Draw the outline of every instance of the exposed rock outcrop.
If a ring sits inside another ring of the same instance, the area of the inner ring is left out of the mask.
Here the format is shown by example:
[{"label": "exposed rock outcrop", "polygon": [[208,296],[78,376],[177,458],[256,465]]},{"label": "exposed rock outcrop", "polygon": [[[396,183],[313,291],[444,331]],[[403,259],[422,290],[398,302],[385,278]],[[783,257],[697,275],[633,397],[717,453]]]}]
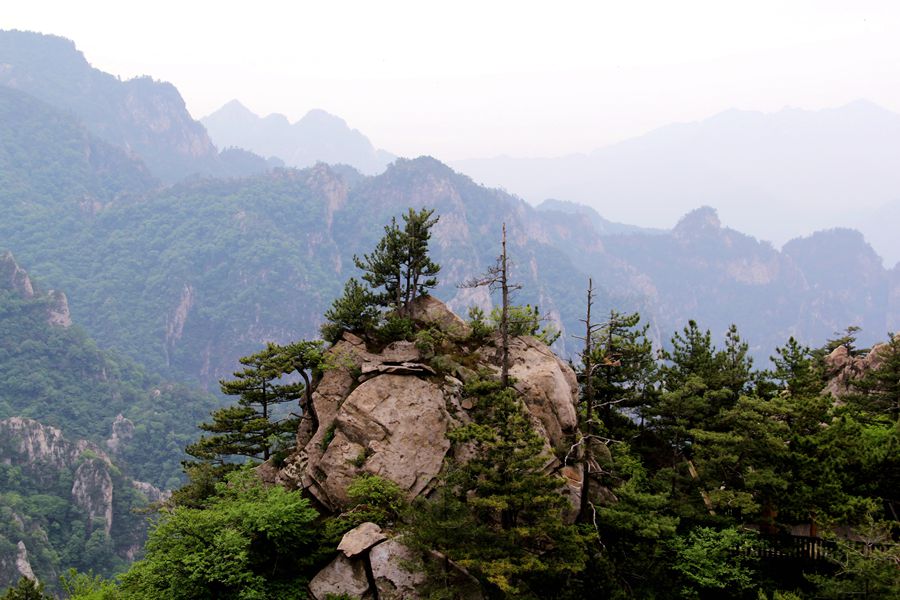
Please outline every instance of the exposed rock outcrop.
[{"label": "exposed rock outcrop", "polygon": [[408,309],[408,315],[413,321],[426,326],[434,326],[454,338],[459,339],[464,339],[470,335],[471,329],[468,324],[450,310],[446,305],[430,295],[417,297]]},{"label": "exposed rock outcrop", "polygon": [[428,380],[396,374],[385,374],[360,384],[342,403],[330,427],[333,437],[318,462],[311,470],[311,491],[322,501],[333,507],[345,506],[347,502],[346,488],[356,476],[366,472],[393,480],[413,498],[424,490],[439,471],[450,445],[446,435],[450,421],[442,388]]},{"label": "exposed rock outcrop", "polygon": [[11,252],[7,251],[0,258],[0,287],[12,290],[24,298],[29,299],[34,296],[34,291],[32,283],[26,271],[19,266]]},{"label": "exposed rock outcrop", "polygon": [[[62,473],[71,473],[70,500],[80,511],[91,527],[102,527],[106,534],[110,536],[114,523],[114,498],[115,488],[113,478],[115,468],[111,460],[96,444],[83,440],[71,441],[66,439],[60,430],[26,418],[14,417],[0,421],[0,437],[4,442],[0,447],[0,462],[19,467],[28,473],[39,485],[54,486]],[[133,487],[144,494],[150,502],[160,501],[167,495],[149,483],[127,480]]]},{"label": "exposed rock outcrop", "polygon": [[[462,397],[463,382],[472,381],[481,372],[500,372],[499,336],[482,340],[472,339],[470,327],[435,298],[424,296],[407,313],[419,326],[438,330],[425,350],[408,341],[395,342],[383,348],[369,348],[365,340],[348,333],[329,350],[333,367],[325,371],[312,396],[319,420],[318,431],[298,431],[298,448],[277,473],[269,465],[259,471],[265,479],[305,489],[329,511],[342,511],[350,505],[347,488],[361,474],[377,475],[398,484],[409,500],[430,494],[449,461],[465,461],[469,455],[465,446],[453,448],[448,433],[470,421],[471,399]],[[341,553],[310,582],[312,597],[344,593],[364,598],[419,598],[425,578],[422,561],[434,561],[466,598],[482,598],[478,584],[469,574],[445,557],[414,552],[373,523],[365,523],[345,535],[338,548]],[[564,474],[553,450],[569,447],[575,440],[577,428],[577,382],[573,370],[536,338],[523,337],[510,340],[510,373],[538,434],[544,437],[548,471],[559,474],[560,492],[578,508],[579,482],[569,480],[581,470],[570,465]]]},{"label": "exposed rock outcrop", "polygon": [[465,600],[482,600],[484,596],[477,580],[464,569],[440,553],[432,552],[421,555],[404,545],[401,538],[387,538],[382,537],[376,544],[351,557],[339,554],[311,580],[309,587],[314,599],[323,600],[330,595],[346,594],[363,600],[376,597],[380,600],[416,600],[429,597],[424,589],[427,585],[426,562],[431,572],[440,572],[443,583],[453,589],[454,598]]},{"label": "exposed rock outcrop", "polygon": [[846,346],[842,345],[833,350],[825,359],[826,369],[826,374],[828,381],[825,391],[838,398],[850,392],[854,381],[859,379],[869,372],[878,368],[881,364],[883,359],[882,354],[890,349],[888,345],[883,343],[874,345],[864,356],[853,356]]},{"label": "exposed rock outcrop", "polygon": [[46,322],[52,326],[67,328],[72,325],[72,321],[66,296],[62,291],[53,290],[43,293],[36,290],[27,272],[19,266],[11,252],[7,251],[0,256],[0,289],[7,289],[13,292],[23,299],[28,300],[46,300]]},{"label": "exposed rock outcrop", "polygon": [[350,560],[342,554],[338,554],[333,561],[324,568],[310,581],[309,588],[312,597],[318,600],[324,600],[330,595],[337,595],[344,594],[362,600],[367,600],[373,597],[370,585],[365,570],[365,563],[361,560]]},{"label": "exposed rock outcrop", "polygon": [[28,559],[27,549],[23,541],[19,540],[17,544],[17,548],[16,567],[19,573],[24,577],[34,580],[36,580],[34,572]]},{"label": "exposed rock outcrop", "polygon": [[50,305],[48,309],[48,323],[51,325],[66,328],[71,326],[72,321],[69,309],[67,297],[63,291],[51,290],[48,294],[50,301]]},{"label": "exposed rock outcrop", "polygon": [[[431,362],[453,370],[453,375],[439,376],[436,368],[423,363],[420,350],[410,342],[394,342],[379,352],[371,352],[361,338],[347,334],[329,350],[337,367],[327,370],[312,397],[320,421],[317,432],[299,431],[298,449],[273,479],[289,487],[304,487],[329,510],[338,510],[347,504],[346,488],[356,476],[366,473],[382,476],[400,485],[410,499],[428,490],[441,469],[450,449],[448,430],[466,421],[466,403],[460,396],[461,381],[472,380],[478,368],[498,371],[500,359],[498,338],[469,353],[479,364],[466,367],[453,361],[448,354],[434,357]],[[577,384],[573,370],[535,338],[523,337],[510,340],[511,374],[539,433],[547,440],[548,456],[553,464],[551,449],[564,447],[575,434],[577,423],[575,407]],[[467,325],[436,298],[425,296],[417,300],[409,314],[417,322],[440,330],[451,340],[443,351],[450,353],[466,353],[458,336],[471,334]]]},{"label": "exposed rock outcrop", "polygon": [[344,554],[347,558],[351,558],[360,554],[366,551],[373,546],[387,539],[387,537],[378,525],[370,522],[366,522],[361,524],[344,535],[337,549]]},{"label": "exposed rock outcrop", "polygon": [[133,437],[135,428],[133,422],[119,413],[115,418],[111,427],[111,434],[105,443],[110,452],[115,454],[120,450],[121,446]]}]

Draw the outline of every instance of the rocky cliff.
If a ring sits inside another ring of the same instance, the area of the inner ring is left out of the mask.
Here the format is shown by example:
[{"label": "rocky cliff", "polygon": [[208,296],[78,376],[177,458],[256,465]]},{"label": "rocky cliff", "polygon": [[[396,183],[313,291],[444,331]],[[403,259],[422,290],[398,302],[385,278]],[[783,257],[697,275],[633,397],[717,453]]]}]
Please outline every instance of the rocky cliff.
[{"label": "rocky cliff", "polygon": [[889,343],[880,343],[875,345],[867,353],[861,354],[851,352],[846,345],[841,345],[834,349],[825,359],[825,373],[827,380],[826,392],[838,399],[854,391],[853,383],[863,378],[866,374],[878,369],[883,364],[886,354],[892,350]]},{"label": "rocky cliff", "polygon": [[152,485],[127,479],[98,446],[85,440],[67,440],[60,430],[26,418],[14,417],[0,420],[0,476],[6,496],[0,496],[0,511],[6,518],[6,523],[0,527],[0,588],[13,584],[21,576],[38,578],[54,589],[57,575],[70,567],[89,568],[108,573],[133,558],[141,546],[147,528],[143,518],[131,510],[163,498],[164,494]]},{"label": "rocky cliff", "polygon": [[[409,500],[433,494],[443,474],[452,463],[467,460],[468,446],[451,442],[449,432],[471,422],[472,401],[461,393],[464,385],[482,376],[500,373],[499,337],[480,339],[472,336],[468,325],[437,300],[428,296],[418,299],[409,313],[418,326],[436,333],[439,343],[393,342],[381,348],[347,332],[329,351],[334,367],[326,370],[312,397],[319,423],[316,431],[300,428],[297,448],[277,473],[267,466],[261,470],[270,479],[287,486],[307,490],[327,512],[339,512],[349,507],[348,486],[361,475],[376,475],[396,483]],[[560,490],[577,506],[580,482],[565,478],[559,455],[564,457],[576,438],[577,383],[573,370],[533,337],[521,337],[510,340],[510,373],[534,428],[544,441],[545,470],[558,476]],[[313,597],[324,600],[326,594],[349,593],[357,597],[414,598],[423,575],[402,569],[411,554],[390,532],[381,532],[373,523],[346,534],[336,559],[312,582]],[[453,568],[454,577],[473,585],[463,570]],[[471,597],[480,597],[476,585]]]},{"label": "rocky cliff", "polygon": [[0,31],[0,85],[27,93],[34,98],[74,116],[95,136],[143,161],[155,176],[166,183],[172,183],[192,175],[221,176],[238,176],[265,171],[270,166],[258,157],[238,156],[232,153],[220,155],[203,126],[190,115],[178,90],[170,83],[158,81],[146,76],[123,81],[115,76],[93,68],[72,41],[60,37],[20,31]]}]

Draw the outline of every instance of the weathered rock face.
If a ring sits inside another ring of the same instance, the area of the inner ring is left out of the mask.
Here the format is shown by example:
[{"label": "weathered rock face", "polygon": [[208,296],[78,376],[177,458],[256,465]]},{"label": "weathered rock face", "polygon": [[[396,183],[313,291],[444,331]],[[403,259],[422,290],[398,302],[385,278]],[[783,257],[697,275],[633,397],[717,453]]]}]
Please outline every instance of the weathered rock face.
[{"label": "weathered rock face", "polygon": [[832,394],[835,398],[839,398],[851,391],[852,383],[862,377],[868,372],[878,368],[881,364],[883,359],[882,355],[890,347],[886,344],[877,344],[864,356],[851,356],[849,350],[843,345],[836,348],[825,360],[828,381],[825,392]]},{"label": "weathered rock face", "polygon": [[531,414],[538,422],[539,430],[554,448],[562,446],[568,438],[574,434],[577,427],[577,416],[575,406],[578,390],[577,381],[574,371],[554,354],[548,347],[532,337],[522,337],[511,340],[509,345],[510,357],[510,376],[516,380],[515,387],[522,395]]},{"label": "weathered rock face", "polygon": [[[88,524],[89,529],[100,526],[109,537],[113,529],[115,509],[114,500],[115,488],[113,475],[115,468],[109,457],[95,444],[82,440],[70,441],[65,438],[60,430],[27,418],[14,417],[0,421],[0,462],[19,467],[39,489],[53,490],[62,477],[71,477],[70,499]],[[159,502],[167,495],[148,483],[123,479],[119,480],[143,493],[149,502]]]},{"label": "weathered rock face", "polygon": [[21,575],[30,579],[35,580],[35,575],[28,559],[27,549],[23,541],[17,541],[17,547],[16,568]]},{"label": "weathered rock face", "polygon": [[48,323],[51,325],[66,328],[71,326],[72,322],[66,295],[62,291],[51,290],[48,294],[51,301],[50,307],[48,309]]},{"label": "weathered rock face", "polygon": [[450,421],[442,388],[424,379],[394,374],[386,374],[364,382],[353,391],[342,404],[332,423],[333,438],[312,472],[313,493],[333,506],[346,505],[346,489],[355,477],[366,472],[390,479],[407,491],[410,499],[424,490],[439,471],[450,445],[446,435]]},{"label": "weathered rock face", "polygon": [[344,535],[337,549],[344,554],[347,558],[351,558],[364,552],[373,546],[385,540],[387,537],[378,525],[370,522],[366,522],[361,524]]},{"label": "weathered rock face", "polygon": [[[472,407],[460,398],[461,381],[454,376],[439,376],[436,369],[422,361],[422,352],[411,342],[394,342],[379,352],[370,352],[361,338],[347,334],[329,350],[337,367],[327,370],[312,396],[319,420],[318,431],[298,431],[298,449],[279,472],[267,477],[290,487],[304,487],[328,509],[339,510],[348,504],[347,489],[353,479],[364,473],[381,476],[398,484],[411,499],[429,490],[444,464],[451,446],[447,431],[467,421],[466,409]],[[551,449],[565,447],[573,440],[577,425],[576,409],[577,383],[573,370],[536,339],[525,337],[510,341],[511,373],[538,432],[547,440],[548,458],[553,462]],[[437,299],[427,296],[418,299],[409,313],[412,319],[440,330],[450,339],[448,353],[466,353],[458,336],[469,333],[468,326]],[[470,354],[479,364],[463,367],[445,356],[456,374],[463,380],[473,377],[477,369],[499,370],[498,338]],[[441,355],[431,360],[437,366]]]},{"label": "weathered rock face", "polygon": [[47,299],[46,316],[47,323],[53,326],[66,328],[71,326],[72,322],[66,295],[62,291],[51,290],[45,294],[36,291],[27,272],[19,266],[11,252],[7,251],[0,256],[0,289],[7,289],[15,293],[20,297],[26,300],[37,298],[43,298]]},{"label": "weathered rock face", "polygon": [[427,295],[418,297],[408,309],[408,316],[415,322],[436,327],[449,335],[458,339],[464,339],[472,332],[468,324],[455,314],[443,303],[431,296]]},{"label": "weathered rock face", "polygon": [[400,542],[396,540],[389,540],[372,548],[369,557],[373,576],[378,592],[379,600],[399,600],[420,597],[417,591],[421,589],[426,580],[425,574],[417,570],[410,570],[409,564],[415,564],[416,555]]},{"label": "weathered rock face", "polygon": [[[381,600],[414,600],[427,597],[424,591],[427,581],[423,567],[427,561],[433,570],[442,571],[442,578],[454,591],[454,598],[469,600],[481,600],[483,596],[479,584],[468,572],[438,553],[418,554],[403,544],[401,538],[387,538],[374,523],[364,523],[344,536],[340,546],[354,546],[353,554],[340,553],[311,580],[309,587],[312,596],[317,600],[323,600],[330,595],[348,594],[352,597],[362,599],[377,598]],[[378,532],[376,537],[369,536],[376,528]]]},{"label": "weathered rock face", "polygon": [[89,458],[84,460],[76,467],[71,493],[74,503],[83,510],[87,517],[91,527],[97,524],[102,524],[106,535],[110,534],[113,523],[113,485],[109,470],[111,464],[102,458]]},{"label": "weathered rock face", "polygon": [[111,427],[111,434],[105,443],[108,449],[115,455],[119,450],[121,446],[133,437],[135,428],[133,422],[119,413],[114,420]]},{"label": "weathered rock face", "polygon": [[34,295],[34,290],[30,278],[25,270],[20,267],[16,262],[11,252],[6,251],[0,258],[0,287],[12,290],[26,299],[31,299]]},{"label": "weathered rock face", "polygon": [[[470,454],[465,444],[452,450],[448,432],[470,421],[467,411],[473,408],[471,401],[462,397],[463,382],[476,378],[478,371],[500,371],[499,338],[478,346],[472,342],[470,327],[434,297],[419,298],[408,314],[416,323],[440,330],[443,338],[426,351],[409,342],[395,342],[376,352],[369,349],[363,339],[347,334],[329,350],[335,367],[326,371],[312,396],[320,424],[315,432],[299,429],[297,450],[277,473],[271,467],[260,469],[261,476],[284,485],[306,489],[328,510],[341,511],[350,505],[347,490],[355,478],[366,473],[383,477],[399,485],[410,499],[430,493],[449,461],[465,461]],[[423,569],[409,566],[432,561],[453,583],[458,598],[482,598],[478,583],[464,570],[442,556],[415,553],[374,524],[366,523],[347,533],[339,546],[340,554],[310,582],[310,590],[314,598],[322,599],[327,594],[345,593],[363,598],[420,598],[425,580]],[[546,440],[547,470],[559,473],[561,466],[551,450],[568,447],[574,442],[577,426],[576,406],[577,382],[573,370],[536,339],[525,337],[510,340],[511,375],[538,433]],[[570,497],[574,508],[578,506],[579,484],[560,474],[560,493]],[[570,466],[568,471],[577,475],[581,470]]]},{"label": "weathered rock face", "polygon": [[351,597],[366,600],[374,597],[366,575],[365,564],[362,560],[350,560],[342,554],[339,554],[310,581],[309,588],[311,595],[317,600],[324,600],[330,595],[336,595],[345,594]]}]

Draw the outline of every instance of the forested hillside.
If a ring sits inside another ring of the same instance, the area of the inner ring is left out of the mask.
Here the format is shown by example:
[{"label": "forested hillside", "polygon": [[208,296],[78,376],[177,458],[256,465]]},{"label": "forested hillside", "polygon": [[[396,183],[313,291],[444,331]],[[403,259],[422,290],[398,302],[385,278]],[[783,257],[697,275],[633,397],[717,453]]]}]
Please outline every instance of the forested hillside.
[{"label": "forested hillside", "polygon": [[[363,278],[350,278],[327,312],[323,342],[270,345],[240,361],[246,368],[224,386],[238,399],[203,425],[204,438],[190,447],[189,484],[177,491],[150,534],[145,555],[116,581],[73,575],[79,586],[69,598],[309,598],[464,599],[525,598],[837,599],[855,596],[889,600],[900,591],[895,523],[900,485],[900,335],[870,349],[860,348],[853,329],[813,350],[790,338],[774,353],[772,370],[757,370],[737,327],[730,327],[722,344],[690,320],[658,355],[639,314],[599,310],[590,291],[583,298],[584,345],[574,366],[561,360],[544,344],[555,337],[531,307],[512,306],[504,292],[500,310],[462,320],[430,294],[444,269],[428,253],[439,218],[433,211],[409,209],[356,261]],[[469,289],[492,285],[509,290],[506,252]],[[280,420],[270,409],[298,398],[303,411],[297,420]],[[237,466],[235,457],[249,458],[251,465]],[[301,372],[300,386],[285,378]]]},{"label": "forested hillside", "polygon": [[6,253],[0,259],[0,418],[26,417],[60,429],[70,439],[86,439],[106,450],[131,477],[168,489],[180,485],[183,448],[196,437],[196,427],[216,405],[214,398],[181,385],[177,385],[148,374],[145,369],[126,357],[102,350],[78,325],[71,322],[65,296],[59,292],[48,293],[32,283],[27,273],[17,265],[11,254]]},{"label": "forested hillside", "polygon": [[[513,276],[525,285],[517,301],[534,304],[566,331],[556,349],[571,355],[578,324],[576,304],[589,275],[610,305],[643,312],[655,343],[661,346],[686,319],[697,318],[720,339],[733,321],[745,332],[753,355],[762,361],[790,334],[815,345],[849,324],[859,326],[861,339],[869,344],[900,324],[900,270],[887,271],[861,237],[828,232],[789,243],[783,251],[722,226],[713,210],[690,213],[672,231],[650,230],[612,223],[586,208],[551,202],[537,210],[506,192],[485,188],[433,159],[398,160],[383,174],[369,178],[346,166],[288,170],[249,177],[214,180],[193,179],[163,189],[136,155],[146,158],[131,141],[122,149],[93,137],[94,133],[119,144],[124,139],[106,134],[130,123],[141,132],[148,123],[113,110],[97,110],[93,99],[108,86],[113,97],[124,83],[91,68],[68,41],[9,31],[1,37],[10,62],[2,81],[68,107],[66,113],[9,87],[0,87],[0,108],[4,113],[0,143],[0,193],[6,218],[0,221],[0,247],[12,250],[51,286],[68,291],[72,314],[102,346],[122,352],[155,371],[215,388],[217,379],[228,375],[237,359],[265,340],[283,341],[314,335],[326,305],[339,291],[339,279],[355,270],[352,259],[377,237],[380,223],[411,206],[433,206],[443,216],[435,232],[435,254],[447,271],[436,293],[462,314],[473,304],[489,309],[492,301],[483,291],[461,290],[455,287],[495,258],[501,222],[508,224]],[[264,160],[247,152],[228,150],[230,175],[237,176],[268,168]],[[38,59],[45,44],[59,60]],[[197,128],[180,107],[185,132]],[[846,267],[838,270],[853,281],[829,274],[838,262]],[[66,91],[77,84],[88,91],[71,97]]]}]

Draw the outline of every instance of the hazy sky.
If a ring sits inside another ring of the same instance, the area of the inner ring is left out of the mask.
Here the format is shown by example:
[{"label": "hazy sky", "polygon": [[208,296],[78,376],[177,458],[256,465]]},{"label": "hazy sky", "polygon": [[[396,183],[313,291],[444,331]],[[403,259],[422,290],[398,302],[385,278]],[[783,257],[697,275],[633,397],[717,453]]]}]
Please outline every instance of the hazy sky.
[{"label": "hazy sky", "polygon": [[313,2],[158,0],[154,2],[2,0],[0,26],[57,34],[73,39],[94,66],[125,78],[146,74],[176,84],[194,117],[203,117],[234,97],[259,114],[280,112],[295,120],[314,107],[339,115],[370,137],[375,145],[405,156],[428,154],[447,160],[490,155],[541,156],[587,151],[670,122],[697,120],[729,107],[770,111],[787,106],[817,108],[834,106],[863,97],[900,112],[900,2],[856,0],[650,1],[537,2],[517,1],[318,1]]}]

